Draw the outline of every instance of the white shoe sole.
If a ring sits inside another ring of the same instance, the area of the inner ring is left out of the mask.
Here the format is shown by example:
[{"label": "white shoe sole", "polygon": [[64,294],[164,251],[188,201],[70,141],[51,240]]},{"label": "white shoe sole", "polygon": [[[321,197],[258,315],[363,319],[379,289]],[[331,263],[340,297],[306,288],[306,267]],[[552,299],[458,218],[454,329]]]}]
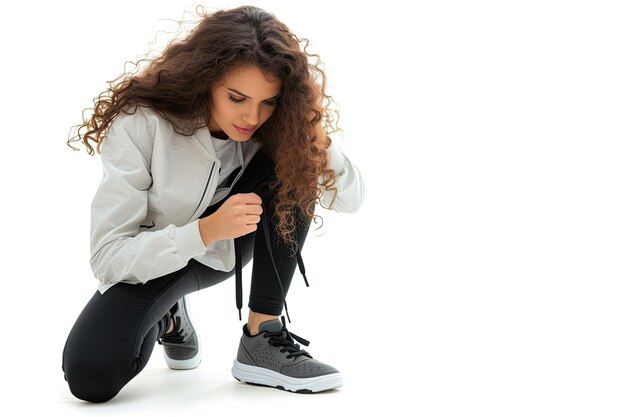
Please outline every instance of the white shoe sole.
[{"label": "white shoe sole", "polygon": [[272,370],[240,363],[235,358],[231,371],[233,376],[239,381],[273,387],[299,393],[312,393],[324,391],[340,387],[344,384],[340,373],[336,373],[310,378],[295,378],[284,375]]},{"label": "white shoe sole", "polygon": [[166,363],[169,368],[177,370],[186,370],[193,369],[199,366],[202,358],[202,345],[201,340],[196,327],[189,312],[188,307],[190,306],[189,302],[189,298],[186,294],[184,297],[185,305],[187,309],[186,313],[188,318],[195,331],[198,345],[198,353],[193,357],[189,359],[183,360],[179,360],[173,359],[168,357],[164,348],[163,352]]}]

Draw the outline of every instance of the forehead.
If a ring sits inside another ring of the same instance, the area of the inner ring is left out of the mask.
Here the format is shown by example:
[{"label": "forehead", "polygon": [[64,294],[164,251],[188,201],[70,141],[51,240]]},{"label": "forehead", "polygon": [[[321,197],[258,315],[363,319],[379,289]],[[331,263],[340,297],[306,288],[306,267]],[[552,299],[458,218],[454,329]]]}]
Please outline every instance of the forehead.
[{"label": "forehead", "polygon": [[249,66],[233,70],[226,74],[223,83],[219,86],[222,88],[233,88],[253,98],[268,98],[274,96],[280,92],[281,84],[281,80],[273,75],[262,72],[260,68],[256,66]]}]

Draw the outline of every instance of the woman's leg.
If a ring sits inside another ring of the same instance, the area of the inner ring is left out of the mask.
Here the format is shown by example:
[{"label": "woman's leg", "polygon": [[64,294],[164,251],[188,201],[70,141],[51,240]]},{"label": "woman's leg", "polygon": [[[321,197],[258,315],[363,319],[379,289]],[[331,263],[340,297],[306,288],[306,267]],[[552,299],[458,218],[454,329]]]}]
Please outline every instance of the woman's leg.
[{"label": "woman's leg", "polygon": [[[162,319],[177,300],[187,294],[219,283],[234,275],[235,271],[217,271],[192,259],[184,268],[141,285],[118,283],[102,294],[97,291],[80,314],[68,337],[63,353],[62,368],[71,391],[77,398],[92,402],[102,402],[110,400],[133,378],[143,370],[148,361],[158,337],[166,331]],[[278,315],[282,310],[282,295],[265,242],[263,228],[259,227],[257,231],[241,237],[243,266],[254,258],[249,307],[251,311]],[[267,181],[273,173],[273,164],[271,160],[258,153],[233,188],[229,196],[237,193],[256,192],[263,199],[265,207],[273,207]],[[279,272],[283,289],[286,296],[297,263],[296,259],[288,256],[286,247],[274,243],[272,249],[274,261]],[[212,214],[228,197],[210,207],[201,217]],[[271,222],[267,222],[270,226],[270,242],[276,242],[276,231]],[[306,236],[306,231],[299,231],[297,239],[301,247]]]},{"label": "woman's leg", "polygon": [[[283,306],[283,291],[286,297],[297,263],[296,257],[290,255],[290,249],[278,236],[275,223],[268,221],[270,235],[269,240],[272,245],[272,258],[268,250],[264,229],[261,222],[257,225],[257,230],[241,237],[242,249],[242,265],[247,265],[254,257],[248,307],[250,308],[249,325],[257,312],[266,315],[277,316],[281,314]],[[269,212],[262,215],[271,220],[274,208],[275,198],[269,187],[269,181],[275,178],[274,164],[273,160],[263,153],[259,151],[250,162],[230,192],[222,201],[209,207],[200,217],[205,217],[215,212],[223,202],[231,196],[240,193],[247,193],[254,192],[262,198],[264,208]],[[310,224],[299,210],[296,216],[296,222],[299,226],[295,237],[300,249],[304,245]],[[216,272],[210,268],[198,263],[194,270],[197,276],[201,289],[205,287],[202,280],[205,275],[210,278],[214,277]],[[235,271],[221,272],[222,281],[234,275]],[[280,285],[273,265],[274,263],[280,277]],[[260,323],[252,323],[255,327]]]},{"label": "woman's leg", "polygon": [[[111,399],[133,378],[143,370],[149,359],[158,337],[167,331],[163,318],[176,301],[185,295],[198,290],[199,286],[192,267],[196,261],[192,260],[189,264],[180,270],[150,281],[142,285],[119,283],[110,288],[102,295],[97,290],[81,313],[70,332],[63,351],[62,367],[71,392],[77,398],[92,402],[103,402]],[[203,285],[209,286],[222,281],[219,275],[211,276],[207,273],[203,277]]]},{"label": "woman's leg", "polygon": [[[251,312],[248,323],[250,331],[254,334],[258,331],[258,325],[265,320],[278,317],[283,312],[283,294],[287,295],[297,264],[297,258],[291,254],[291,249],[282,239],[278,239],[277,225],[273,222],[269,221],[272,217],[268,215],[268,221],[269,239],[265,238],[265,231],[263,227],[257,228],[254,246],[254,260],[252,270],[250,297],[248,306]],[[295,219],[298,226],[294,237],[298,243],[298,248],[303,249],[310,226],[310,222],[298,211]],[[272,193],[266,192],[266,206],[272,214],[275,206]],[[271,257],[267,245],[267,240],[271,243]]]},{"label": "woman's leg", "polygon": [[[248,323],[244,325],[236,357],[231,370],[233,377],[240,381],[252,384],[268,386],[299,393],[310,393],[324,391],[342,386],[342,376],[336,368],[314,359],[310,353],[302,349],[297,341],[308,347],[309,341],[287,330],[284,320],[276,320],[282,312],[284,297],[288,289],[299,258],[290,256],[290,249],[278,236],[276,225],[269,221],[263,221],[273,218],[275,196],[270,191],[268,187],[259,186],[257,193],[261,196],[265,211],[261,218],[262,226],[255,229],[254,258],[249,306],[251,311]],[[294,213],[297,218],[298,229],[295,237],[301,250],[310,226],[302,213]]]}]

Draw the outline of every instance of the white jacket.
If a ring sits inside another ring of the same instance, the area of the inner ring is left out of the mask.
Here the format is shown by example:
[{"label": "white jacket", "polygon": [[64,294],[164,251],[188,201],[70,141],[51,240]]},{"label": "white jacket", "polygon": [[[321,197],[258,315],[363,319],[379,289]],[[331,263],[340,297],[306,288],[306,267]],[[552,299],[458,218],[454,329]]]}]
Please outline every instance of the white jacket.
[{"label": "white jacket", "polygon": [[[91,203],[90,263],[95,277],[99,280],[98,291],[103,294],[107,289],[119,282],[139,284],[184,268],[191,258],[216,270],[231,271],[235,265],[234,239],[224,239],[205,246],[201,238],[198,220],[208,206],[218,186],[220,162],[216,155],[208,128],[199,129],[194,136],[184,136],[176,133],[167,121],[150,108],[138,107],[133,115],[120,112],[113,121],[101,145],[101,159],[103,166],[103,177]],[[364,187],[362,177],[358,169],[340,150],[334,141],[330,148],[331,167],[335,170],[337,194],[333,206],[336,212],[356,212],[361,205],[364,197]],[[242,143],[245,168],[261,145],[254,138]],[[327,208],[333,198],[334,191],[324,191],[322,202]]]}]

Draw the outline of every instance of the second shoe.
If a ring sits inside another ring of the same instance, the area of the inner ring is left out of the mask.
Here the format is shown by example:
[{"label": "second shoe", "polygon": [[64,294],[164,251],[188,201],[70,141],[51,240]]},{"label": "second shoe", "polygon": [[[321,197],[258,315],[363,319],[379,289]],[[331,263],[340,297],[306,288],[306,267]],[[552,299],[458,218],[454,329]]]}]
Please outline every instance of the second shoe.
[{"label": "second shoe", "polygon": [[167,364],[171,369],[184,370],[196,368],[200,364],[202,356],[201,341],[193,325],[189,311],[189,300],[186,294],[170,309],[171,318],[174,322],[174,329],[172,333],[163,335],[158,339],[158,343],[164,346],[164,356]]},{"label": "second shoe", "polygon": [[237,380],[251,384],[267,386],[299,393],[313,393],[328,390],[342,386],[342,376],[336,368],[318,361],[311,356],[307,351],[301,349],[294,339],[308,347],[309,342],[287,330],[284,317],[280,320],[276,319],[263,322],[259,326],[259,334],[251,336],[246,323],[243,327],[243,334],[240,341],[238,353],[231,370],[232,374]]}]

